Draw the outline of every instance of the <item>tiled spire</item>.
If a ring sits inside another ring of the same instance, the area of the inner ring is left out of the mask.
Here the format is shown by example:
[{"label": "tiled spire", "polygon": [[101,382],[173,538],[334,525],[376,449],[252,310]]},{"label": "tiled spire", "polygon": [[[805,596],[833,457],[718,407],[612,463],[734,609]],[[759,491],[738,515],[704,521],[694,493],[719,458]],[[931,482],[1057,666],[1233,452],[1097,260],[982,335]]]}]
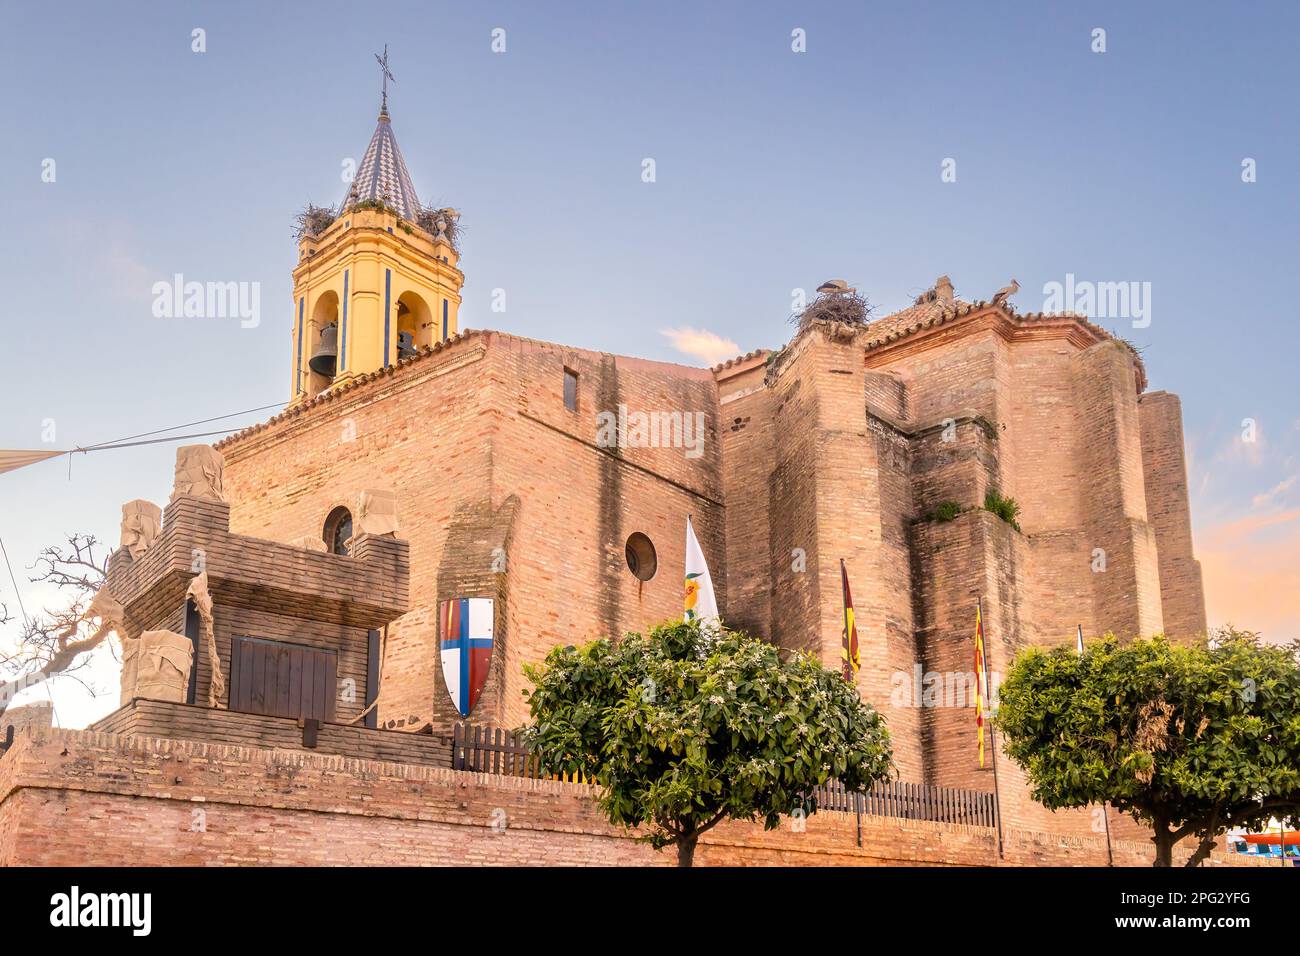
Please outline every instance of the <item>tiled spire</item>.
[{"label": "tiled spire", "polygon": [[413,221],[417,218],[420,206],[410,176],[396,141],[385,103],[378,118],[377,126],[354,179],[345,195],[342,206],[344,211],[354,203],[370,200],[380,201],[395,209],[402,218]]}]

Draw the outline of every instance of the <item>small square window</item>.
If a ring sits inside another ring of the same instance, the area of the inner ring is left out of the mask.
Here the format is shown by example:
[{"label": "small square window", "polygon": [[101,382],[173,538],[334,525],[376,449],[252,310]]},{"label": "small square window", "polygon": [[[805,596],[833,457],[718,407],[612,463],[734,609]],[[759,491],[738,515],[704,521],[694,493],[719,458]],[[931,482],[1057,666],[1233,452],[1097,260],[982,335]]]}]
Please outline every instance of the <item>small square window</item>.
[{"label": "small square window", "polygon": [[564,372],[564,379],[563,394],[565,407],[570,411],[577,411],[577,403],[578,373],[565,367]]}]

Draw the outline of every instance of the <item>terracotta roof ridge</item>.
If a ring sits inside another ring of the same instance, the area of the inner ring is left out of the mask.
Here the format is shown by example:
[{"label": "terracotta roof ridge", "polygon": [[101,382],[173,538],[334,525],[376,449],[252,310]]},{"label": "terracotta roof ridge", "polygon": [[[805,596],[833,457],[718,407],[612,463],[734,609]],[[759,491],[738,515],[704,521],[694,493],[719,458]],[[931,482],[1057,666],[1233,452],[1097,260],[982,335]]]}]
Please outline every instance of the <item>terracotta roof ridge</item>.
[{"label": "terracotta roof ridge", "polygon": [[[1006,303],[993,303],[987,300],[976,301],[959,303],[951,307],[926,303],[924,307],[938,310],[938,314],[917,318],[915,322],[887,331],[883,328],[890,320],[905,317],[906,313],[919,307],[912,306],[891,314],[868,324],[867,331],[869,337],[865,347],[870,348],[906,337],[927,328],[990,309],[999,311],[1015,324],[1045,321],[1075,321],[1103,338],[1115,338],[1110,332],[1094,323],[1084,314],[1071,311],[1022,313]],[[870,336],[874,328],[879,334]]]},{"label": "terracotta roof ridge", "polygon": [[717,373],[757,357],[771,354],[773,350],[761,347],[738,356],[726,360],[711,367],[711,371]]},{"label": "terracotta roof ridge", "polygon": [[214,448],[221,450],[271,426],[299,415],[306,411],[334,400],[345,393],[383,377],[393,375],[399,369],[419,362],[450,347],[483,335],[484,331],[468,329],[450,336],[445,340],[420,348],[414,356],[403,358],[388,366],[369,372],[360,374],[346,382],[325,389],[312,398],[298,404],[291,404],[265,421],[245,428],[213,443]]},{"label": "terracotta roof ridge", "polygon": [[[1108,340],[1123,343],[1122,339],[1094,322],[1085,314],[1073,311],[1022,313],[1006,302],[996,303],[984,300],[962,303],[952,308],[942,307],[940,314],[918,319],[910,323],[903,323],[899,328],[880,328],[873,337],[872,330],[894,316],[903,316],[907,308],[868,325],[865,351],[898,341],[938,325],[991,310],[1001,313],[1015,326],[1044,322],[1075,322],[1102,341]],[[1144,391],[1147,383],[1145,364],[1137,350],[1131,350],[1137,366],[1139,392]],[[931,307],[935,303],[925,303]]]},{"label": "terracotta roof ridge", "polygon": [[396,374],[398,370],[420,362],[447,349],[474,339],[493,337],[529,344],[558,352],[571,351],[595,355],[610,355],[614,358],[684,369],[697,374],[706,374],[711,370],[701,367],[628,356],[531,338],[500,330],[484,329],[465,329],[439,342],[419,348],[415,355],[401,359],[385,367],[357,375],[344,383],[327,388],[308,400],[288,406],[265,421],[244,428],[213,443],[213,447],[219,450],[226,448],[274,425],[332,401],[355,389],[382,378]]},{"label": "terracotta roof ridge", "polygon": [[502,330],[486,329],[478,332],[490,335],[543,347],[550,350],[579,352],[591,355],[608,355],[618,359],[623,359],[691,370],[696,372],[708,370],[700,366],[688,365],[684,363],[645,358],[638,356],[543,340],[530,337]]}]

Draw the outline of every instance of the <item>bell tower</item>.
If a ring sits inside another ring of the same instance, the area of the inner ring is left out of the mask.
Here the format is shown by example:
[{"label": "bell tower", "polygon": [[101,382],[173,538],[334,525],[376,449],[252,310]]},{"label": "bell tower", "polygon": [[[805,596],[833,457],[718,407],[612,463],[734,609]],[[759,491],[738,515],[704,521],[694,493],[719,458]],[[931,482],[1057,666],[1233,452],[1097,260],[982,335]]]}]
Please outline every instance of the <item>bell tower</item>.
[{"label": "bell tower", "polygon": [[345,197],[337,209],[308,208],[301,221],[298,264],[293,272],[293,309],[291,405],[301,403],[361,375],[384,368],[456,333],[464,275],[458,268],[457,213],[454,209],[434,209],[421,206],[395,137],[387,107],[387,82],[392,78],[385,55],[376,57],[383,71],[383,94],[376,129]]}]

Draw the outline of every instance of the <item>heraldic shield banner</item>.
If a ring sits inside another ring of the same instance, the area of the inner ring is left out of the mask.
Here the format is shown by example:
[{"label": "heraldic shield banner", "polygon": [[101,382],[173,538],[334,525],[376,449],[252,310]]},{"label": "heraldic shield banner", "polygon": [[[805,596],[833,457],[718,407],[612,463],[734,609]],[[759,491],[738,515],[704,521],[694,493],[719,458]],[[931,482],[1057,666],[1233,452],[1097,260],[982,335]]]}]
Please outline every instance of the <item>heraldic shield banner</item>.
[{"label": "heraldic shield banner", "polygon": [[458,598],[439,603],[439,630],[442,670],[451,699],[462,717],[468,717],[478,699],[486,680],[493,646],[494,600],[489,598]]}]

